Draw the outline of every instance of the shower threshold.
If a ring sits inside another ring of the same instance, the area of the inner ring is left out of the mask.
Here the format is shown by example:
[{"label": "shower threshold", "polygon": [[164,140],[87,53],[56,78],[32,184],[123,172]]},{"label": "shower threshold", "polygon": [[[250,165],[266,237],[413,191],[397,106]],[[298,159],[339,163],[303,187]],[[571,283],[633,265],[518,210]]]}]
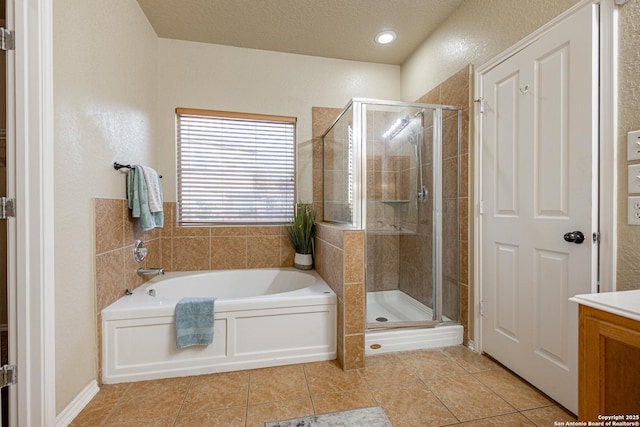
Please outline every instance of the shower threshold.
[{"label": "shower threshold", "polygon": [[[369,327],[365,335],[365,354],[369,355],[389,352],[436,348],[462,344],[463,340],[463,327],[450,321],[450,319],[443,317],[445,323],[439,324],[433,321],[433,314],[432,309],[399,290],[367,292],[367,322]],[[397,329],[376,329],[381,327],[389,327]],[[405,328],[396,328],[401,325]]]}]

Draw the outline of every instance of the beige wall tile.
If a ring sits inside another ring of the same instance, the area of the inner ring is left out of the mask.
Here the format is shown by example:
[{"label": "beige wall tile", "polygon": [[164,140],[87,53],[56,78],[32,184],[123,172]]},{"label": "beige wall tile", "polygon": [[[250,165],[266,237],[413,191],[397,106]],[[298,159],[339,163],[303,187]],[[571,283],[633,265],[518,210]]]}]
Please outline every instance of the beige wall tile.
[{"label": "beige wall tile", "polygon": [[223,236],[247,236],[247,226],[239,226],[229,227],[225,226],[223,227],[211,227],[210,232],[212,237]]},{"label": "beige wall tile", "polygon": [[357,284],[345,284],[344,289],[345,321],[345,334],[360,334],[364,333],[365,321],[365,299],[364,284],[361,283]]},{"label": "beige wall tile", "polygon": [[343,109],[338,108],[312,107],[312,134],[314,138],[320,138],[322,135],[336,119]]},{"label": "beige wall tile", "polygon": [[468,241],[469,233],[469,209],[468,198],[459,198],[459,212],[460,218],[459,225],[460,229],[459,234],[459,239],[461,240]]},{"label": "beige wall tile", "polygon": [[442,155],[443,159],[447,159],[458,156],[458,121],[457,114],[449,116],[443,120],[442,151]]},{"label": "beige wall tile", "polygon": [[333,224],[325,223],[318,223],[316,227],[316,237],[326,241],[328,243],[340,249],[344,248],[343,247],[343,237],[344,227],[338,226]]},{"label": "beige wall tile", "polygon": [[337,358],[338,362],[343,369],[345,369],[345,362],[344,351],[345,347],[344,342],[345,337],[344,330],[344,304],[342,300],[338,298],[337,305]]},{"label": "beige wall tile", "polygon": [[268,236],[281,235],[281,226],[247,226],[247,236]]},{"label": "beige wall tile", "polygon": [[124,200],[102,199],[94,199],[95,236],[96,250],[96,254],[99,254],[122,247],[124,240],[124,223],[123,218]]},{"label": "beige wall tile", "polygon": [[323,240],[317,239],[316,242],[316,269],[323,278],[340,298],[342,298],[343,288],[343,251],[330,244]]},{"label": "beige wall tile", "polygon": [[211,237],[211,268],[215,270],[220,269],[243,269],[247,267],[247,236],[224,236],[220,237]]},{"label": "beige wall tile", "polygon": [[162,264],[166,271],[173,271],[173,239],[170,237],[162,237],[161,240],[161,254]]},{"label": "beige wall tile", "polygon": [[321,170],[322,166],[323,150],[324,152],[322,139],[320,136],[316,137],[314,136],[312,139],[312,166],[314,170]]},{"label": "beige wall tile", "polygon": [[173,235],[173,229],[175,225],[176,219],[176,202],[163,202],[164,222],[164,226],[162,230],[162,237],[169,237]]},{"label": "beige wall tile", "polygon": [[469,105],[462,109],[461,137],[460,152],[461,155],[468,154],[470,150],[470,125],[469,121],[470,111]]},{"label": "beige wall tile", "polygon": [[469,98],[470,94],[469,92],[470,70],[468,66],[462,69],[452,76],[450,77],[441,84],[441,104],[452,105],[462,108],[469,106]]},{"label": "beige wall tile", "polygon": [[280,236],[280,267],[292,267],[294,263],[295,250],[291,242],[288,237],[283,235],[284,236]]},{"label": "beige wall tile", "polygon": [[460,157],[460,186],[459,197],[467,197],[469,193],[468,190],[469,182],[468,178],[469,166],[468,164],[469,160],[469,155],[465,154]]},{"label": "beige wall tile", "polygon": [[468,310],[469,304],[468,300],[469,296],[469,288],[466,284],[460,283],[460,315],[459,319],[466,333],[463,336],[463,344],[466,345],[469,339],[468,324],[469,311]]},{"label": "beige wall tile", "polygon": [[173,233],[173,237],[202,237],[209,238],[210,234],[211,227],[180,227],[174,224]]},{"label": "beige wall tile", "polygon": [[172,271],[205,270],[210,269],[210,239],[207,237],[173,237],[173,250]]},{"label": "beige wall tile", "polygon": [[458,198],[458,158],[450,158],[442,162],[443,167],[442,184],[442,192],[443,198]]},{"label": "beige wall tile", "polygon": [[344,266],[345,270],[344,277],[344,283],[362,283],[364,280],[364,233],[361,231],[344,231]]},{"label": "beige wall tile", "polygon": [[347,370],[364,368],[364,334],[359,334],[357,335],[345,335],[345,344],[344,369]]},{"label": "beige wall tile", "polygon": [[247,237],[247,268],[271,268],[280,266],[280,235],[268,235],[266,236],[253,236]]},{"label": "beige wall tile", "polygon": [[98,312],[124,295],[125,285],[124,271],[125,253],[125,249],[119,249],[96,256],[96,306]]}]

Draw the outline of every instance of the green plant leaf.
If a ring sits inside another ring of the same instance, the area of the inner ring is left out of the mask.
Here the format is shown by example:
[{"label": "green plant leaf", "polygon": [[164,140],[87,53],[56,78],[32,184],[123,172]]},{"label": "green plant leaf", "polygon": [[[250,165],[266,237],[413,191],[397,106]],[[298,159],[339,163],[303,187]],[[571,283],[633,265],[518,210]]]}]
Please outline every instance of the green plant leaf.
[{"label": "green plant leaf", "polygon": [[296,207],[296,210],[287,229],[287,234],[296,252],[302,254],[314,254],[315,223],[315,210],[311,204],[299,202]]}]

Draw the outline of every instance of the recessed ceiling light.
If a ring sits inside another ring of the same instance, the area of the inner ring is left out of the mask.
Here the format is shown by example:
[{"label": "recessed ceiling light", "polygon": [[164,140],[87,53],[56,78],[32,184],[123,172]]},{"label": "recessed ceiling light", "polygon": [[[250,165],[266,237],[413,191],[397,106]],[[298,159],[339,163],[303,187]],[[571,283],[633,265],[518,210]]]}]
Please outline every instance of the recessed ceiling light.
[{"label": "recessed ceiling light", "polygon": [[376,35],[375,40],[378,44],[386,44],[390,43],[395,40],[397,36],[395,32],[393,31],[388,30],[380,32]]}]

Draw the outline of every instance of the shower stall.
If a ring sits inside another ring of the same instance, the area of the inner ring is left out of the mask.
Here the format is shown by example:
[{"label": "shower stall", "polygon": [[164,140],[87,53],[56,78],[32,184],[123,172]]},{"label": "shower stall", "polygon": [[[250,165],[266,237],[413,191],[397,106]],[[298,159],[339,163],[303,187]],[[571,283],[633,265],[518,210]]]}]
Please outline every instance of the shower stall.
[{"label": "shower stall", "polygon": [[365,349],[367,354],[462,344],[462,327],[459,322],[459,169],[461,109],[449,106],[353,98],[323,136],[323,220],[365,230],[365,255],[366,320]]}]

